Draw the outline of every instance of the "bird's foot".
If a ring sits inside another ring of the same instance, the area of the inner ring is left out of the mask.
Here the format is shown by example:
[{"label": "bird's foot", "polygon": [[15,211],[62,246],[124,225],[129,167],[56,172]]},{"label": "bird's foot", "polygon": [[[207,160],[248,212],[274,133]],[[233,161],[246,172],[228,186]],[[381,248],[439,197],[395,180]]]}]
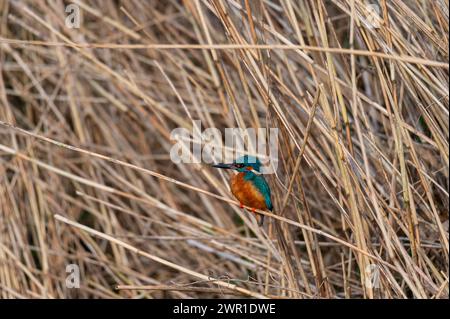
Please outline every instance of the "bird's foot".
[{"label": "bird's foot", "polygon": [[240,208],[243,209],[244,207],[243,203],[241,201],[240,206]]}]

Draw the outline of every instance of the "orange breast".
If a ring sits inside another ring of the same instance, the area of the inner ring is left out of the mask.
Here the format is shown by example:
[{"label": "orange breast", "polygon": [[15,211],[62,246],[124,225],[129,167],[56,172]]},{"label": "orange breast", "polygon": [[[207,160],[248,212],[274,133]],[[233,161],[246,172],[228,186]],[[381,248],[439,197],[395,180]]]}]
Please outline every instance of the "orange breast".
[{"label": "orange breast", "polygon": [[231,191],[236,198],[243,204],[247,206],[262,210],[266,210],[266,205],[264,197],[250,181],[243,180],[245,173],[238,173],[231,178],[231,184],[230,182]]}]

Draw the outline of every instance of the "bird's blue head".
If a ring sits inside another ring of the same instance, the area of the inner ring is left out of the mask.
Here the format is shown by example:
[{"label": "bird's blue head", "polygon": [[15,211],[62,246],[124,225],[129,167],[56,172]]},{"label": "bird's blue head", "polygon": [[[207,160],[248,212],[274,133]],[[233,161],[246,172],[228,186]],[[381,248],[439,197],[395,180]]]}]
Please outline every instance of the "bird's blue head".
[{"label": "bird's blue head", "polygon": [[239,172],[252,172],[260,173],[261,163],[258,158],[253,156],[246,155],[239,158],[232,163],[231,164],[221,163],[214,165],[213,166],[213,167],[226,169],[231,169],[235,170]]}]

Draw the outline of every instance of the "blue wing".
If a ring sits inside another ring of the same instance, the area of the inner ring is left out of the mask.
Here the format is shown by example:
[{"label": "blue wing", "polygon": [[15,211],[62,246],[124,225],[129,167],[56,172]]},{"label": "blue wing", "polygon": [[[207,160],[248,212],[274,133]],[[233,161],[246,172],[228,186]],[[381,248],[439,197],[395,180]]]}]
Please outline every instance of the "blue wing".
[{"label": "blue wing", "polygon": [[255,175],[252,180],[254,184],[263,195],[265,199],[266,205],[268,210],[272,211],[273,207],[271,199],[271,194],[269,186],[264,177],[260,175]]}]

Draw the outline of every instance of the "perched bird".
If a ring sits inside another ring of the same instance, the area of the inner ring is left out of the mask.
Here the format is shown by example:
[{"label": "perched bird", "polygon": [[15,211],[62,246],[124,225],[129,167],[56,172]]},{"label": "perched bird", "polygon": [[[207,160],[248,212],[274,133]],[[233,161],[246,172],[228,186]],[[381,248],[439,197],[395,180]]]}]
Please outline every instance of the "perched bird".
[{"label": "perched bird", "polygon": [[[238,173],[233,175],[230,182],[231,192],[239,201],[243,209],[243,205],[251,207],[254,213],[256,209],[273,211],[273,207],[271,199],[271,194],[269,186],[265,179],[260,172],[261,164],[259,160],[255,157],[245,155],[230,164],[220,163],[212,166],[215,168],[230,169],[237,171]],[[261,215],[258,225],[262,227],[264,219],[264,215]]]}]

